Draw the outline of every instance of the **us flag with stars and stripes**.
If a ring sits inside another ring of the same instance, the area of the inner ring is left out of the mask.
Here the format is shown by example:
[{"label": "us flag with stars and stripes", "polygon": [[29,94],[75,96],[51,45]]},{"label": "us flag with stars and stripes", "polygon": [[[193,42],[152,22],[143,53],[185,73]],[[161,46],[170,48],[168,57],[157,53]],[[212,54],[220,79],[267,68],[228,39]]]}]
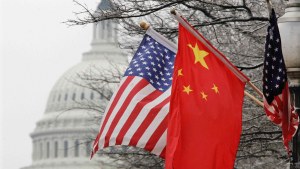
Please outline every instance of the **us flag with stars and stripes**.
[{"label": "us flag with stars and stripes", "polygon": [[169,102],[170,98],[175,55],[177,49],[176,45],[169,41],[152,29],[150,27],[146,33],[126,71],[120,83],[119,87],[112,97],[106,109],[100,125],[100,130],[94,142],[91,158],[99,149],[111,146],[118,145],[128,145],[143,148],[164,158],[166,144],[167,122],[167,116],[169,112]]},{"label": "us flag with stars and stripes", "polygon": [[289,142],[297,131],[298,123],[298,116],[294,110],[290,103],[290,99],[287,78],[287,74],[282,52],[281,45],[281,40],[276,17],[274,9],[272,11],[270,18],[270,24],[268,28],[268,33],[266,38],[265,51],[265,55],[263,75],[263,84],[264,104],[264,108],[267,115],[270,120],[282,128],[283,141],[286,148],[288,152],[290,151],[289,146]]}]

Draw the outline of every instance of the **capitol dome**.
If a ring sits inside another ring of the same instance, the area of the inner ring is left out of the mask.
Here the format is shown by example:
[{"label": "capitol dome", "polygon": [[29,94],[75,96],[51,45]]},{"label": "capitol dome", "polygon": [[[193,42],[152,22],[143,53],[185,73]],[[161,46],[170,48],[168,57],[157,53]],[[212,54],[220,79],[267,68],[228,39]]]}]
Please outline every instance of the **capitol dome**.
[{"label": "capitol dome", "polygon": [[[107,162],[108,157],[102,156],[97,156],[91,160],[89,158],[91,150],[92,142],[98,131],[99,127],[99,120],[101,116],[101,112],[107,103],[107,98],[111,97],[111,92],[116,84],[107,83],[103,83],[105,81],[118,81],[118,77],[112,76],[120,72],[126,64],[127,60],[118,46],[117,39],[117,24],[110,20],[105,20],[94,24],[93,29],[93,38],[90,51],[83,54],[81,62],[71,68],[62,75],[51,90],[43,117],[36,123],[36,128],[31,134],[33,146],[32,157],[32,165],[22,169],[66,169],[70,168],[75,169],[91,169],[110,168],[102,164],[103,160]],[[98,7],[99,10],[110,10],[110,0],[102,0]],[[101,78],[103,82],[99,82]]]}]

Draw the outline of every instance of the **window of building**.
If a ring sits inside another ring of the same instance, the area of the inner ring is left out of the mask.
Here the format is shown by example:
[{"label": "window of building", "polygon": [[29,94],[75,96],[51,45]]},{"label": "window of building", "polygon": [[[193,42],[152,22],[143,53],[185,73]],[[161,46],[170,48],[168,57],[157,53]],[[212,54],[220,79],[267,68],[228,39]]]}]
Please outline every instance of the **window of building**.
[{"label": "window of building", "polygon": [[112,21],[107,21],[107,27],[108,33],[108,37],[109,39],[112,35],[111,22]]},{"label": "window of building", "polygon": [[50,156],[50,144],[51,143],[47,142],[46,153],[46,157],[49,158]]},{"label": "window of building", "polygon": [[72,98],[73,101],[75,101],[76,97],[76,93],[73,93]]},{"label": "window of building", "polygon": [[84,98],[84,93],[81,93],[81,100],[85,99]]},{"label": "window of building", "polygon": [[95,99],[94,98],[94,94],[95,93],[91,92],[90,97],[91,100]]},{"label": "window of building", "polygon": [[40,143],[40,155],[39,153],[40,159],[43,159],[43,145],[44,144]]},{"label": "window of building", "polygon": [[79,156],[79,141],[77,140],[76,139],[75,143],[74,156],[77,157]]},{"label": "window of building", "polygon": [[59,102],[61,98],[61,94],[59,94],[58,99]]},{"label": "window of building", "polygon": [[66,92],[64,100],[67,101],[68,97],[68,94]]},{"label": "window of building", "polygon": [[86,156],[90,156],[91,150],[91,142],[86,142]]},{"label": "window of building", "polygon": [[64,157],[68,157],[68,141],[64,141]]},{"label": "window of building", "polygon": [[55,141],[54,146],[54,157],[57,158],[58,156],[58,143],[59,142]]}]

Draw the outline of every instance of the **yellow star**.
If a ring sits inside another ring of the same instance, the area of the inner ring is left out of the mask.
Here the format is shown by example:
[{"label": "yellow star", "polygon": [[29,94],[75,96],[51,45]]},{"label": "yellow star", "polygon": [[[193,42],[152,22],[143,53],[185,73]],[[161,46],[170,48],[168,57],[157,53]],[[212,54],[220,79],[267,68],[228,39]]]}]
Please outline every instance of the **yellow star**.
[{"label": "yellow star", "polygon": [[207,99],[208,95],[207,95],[203,92],[201,92],[202,98],[203,100],[204,98],[207,102]]},{"label": "yellow star", "polygon": [[190,89],[190,85],[186,86],[183,86],[184,90],[183,88],[183,92],[186,92],[188,94],[194,90],[192,90]]},{"label": "yellow star", "polygon": [[182,69],[179,69],[178,72],[178,76],[183,76]]},{"label": "yellow star", "polygon": [[194,47],[190,44],[188,44],[188,48],[189,46],[193,51],[195,58],[195,65],[198,62],[204,67],[207,69],[209,69],[204,59],[209,53],[203,50],[200,50],[197,44],[197,42]]},{"label": "yellow star", "polygon": [[213,87],[211,89],[215,91],[215,93],[219,93],[218,87],[214,84],[213,83]]}]

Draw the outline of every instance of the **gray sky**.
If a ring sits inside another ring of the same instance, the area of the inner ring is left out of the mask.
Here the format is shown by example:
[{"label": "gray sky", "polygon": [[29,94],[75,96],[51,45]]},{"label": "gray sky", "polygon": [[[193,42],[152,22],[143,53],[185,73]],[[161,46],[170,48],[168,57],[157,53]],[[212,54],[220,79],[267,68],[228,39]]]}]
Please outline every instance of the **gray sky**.
[{"label": "gray sky", "polygon": [[[61,23],[69,18],[74,18],[73,12],[78,11],[79,7],[74,4],[72,0],[0,0],[0,33],[0,43],[1,69],[0,78],[1,82],[0,99],[1,106],[0,121],[0,133],[1,137],[0,156],[0,168],[11,169],[17,169],[31,164],[32,143],[29,134],[35,129],[35,124],[42,116],[44,112],[49,92],[55,83],[66,70],[80,61],[82,53],[90,49],[90,45],[92,34],[92,29],[91,25],[70,27]],[[95,8],[99,1],[95,0],[78,0],[87,4],[90,8]]]}]

